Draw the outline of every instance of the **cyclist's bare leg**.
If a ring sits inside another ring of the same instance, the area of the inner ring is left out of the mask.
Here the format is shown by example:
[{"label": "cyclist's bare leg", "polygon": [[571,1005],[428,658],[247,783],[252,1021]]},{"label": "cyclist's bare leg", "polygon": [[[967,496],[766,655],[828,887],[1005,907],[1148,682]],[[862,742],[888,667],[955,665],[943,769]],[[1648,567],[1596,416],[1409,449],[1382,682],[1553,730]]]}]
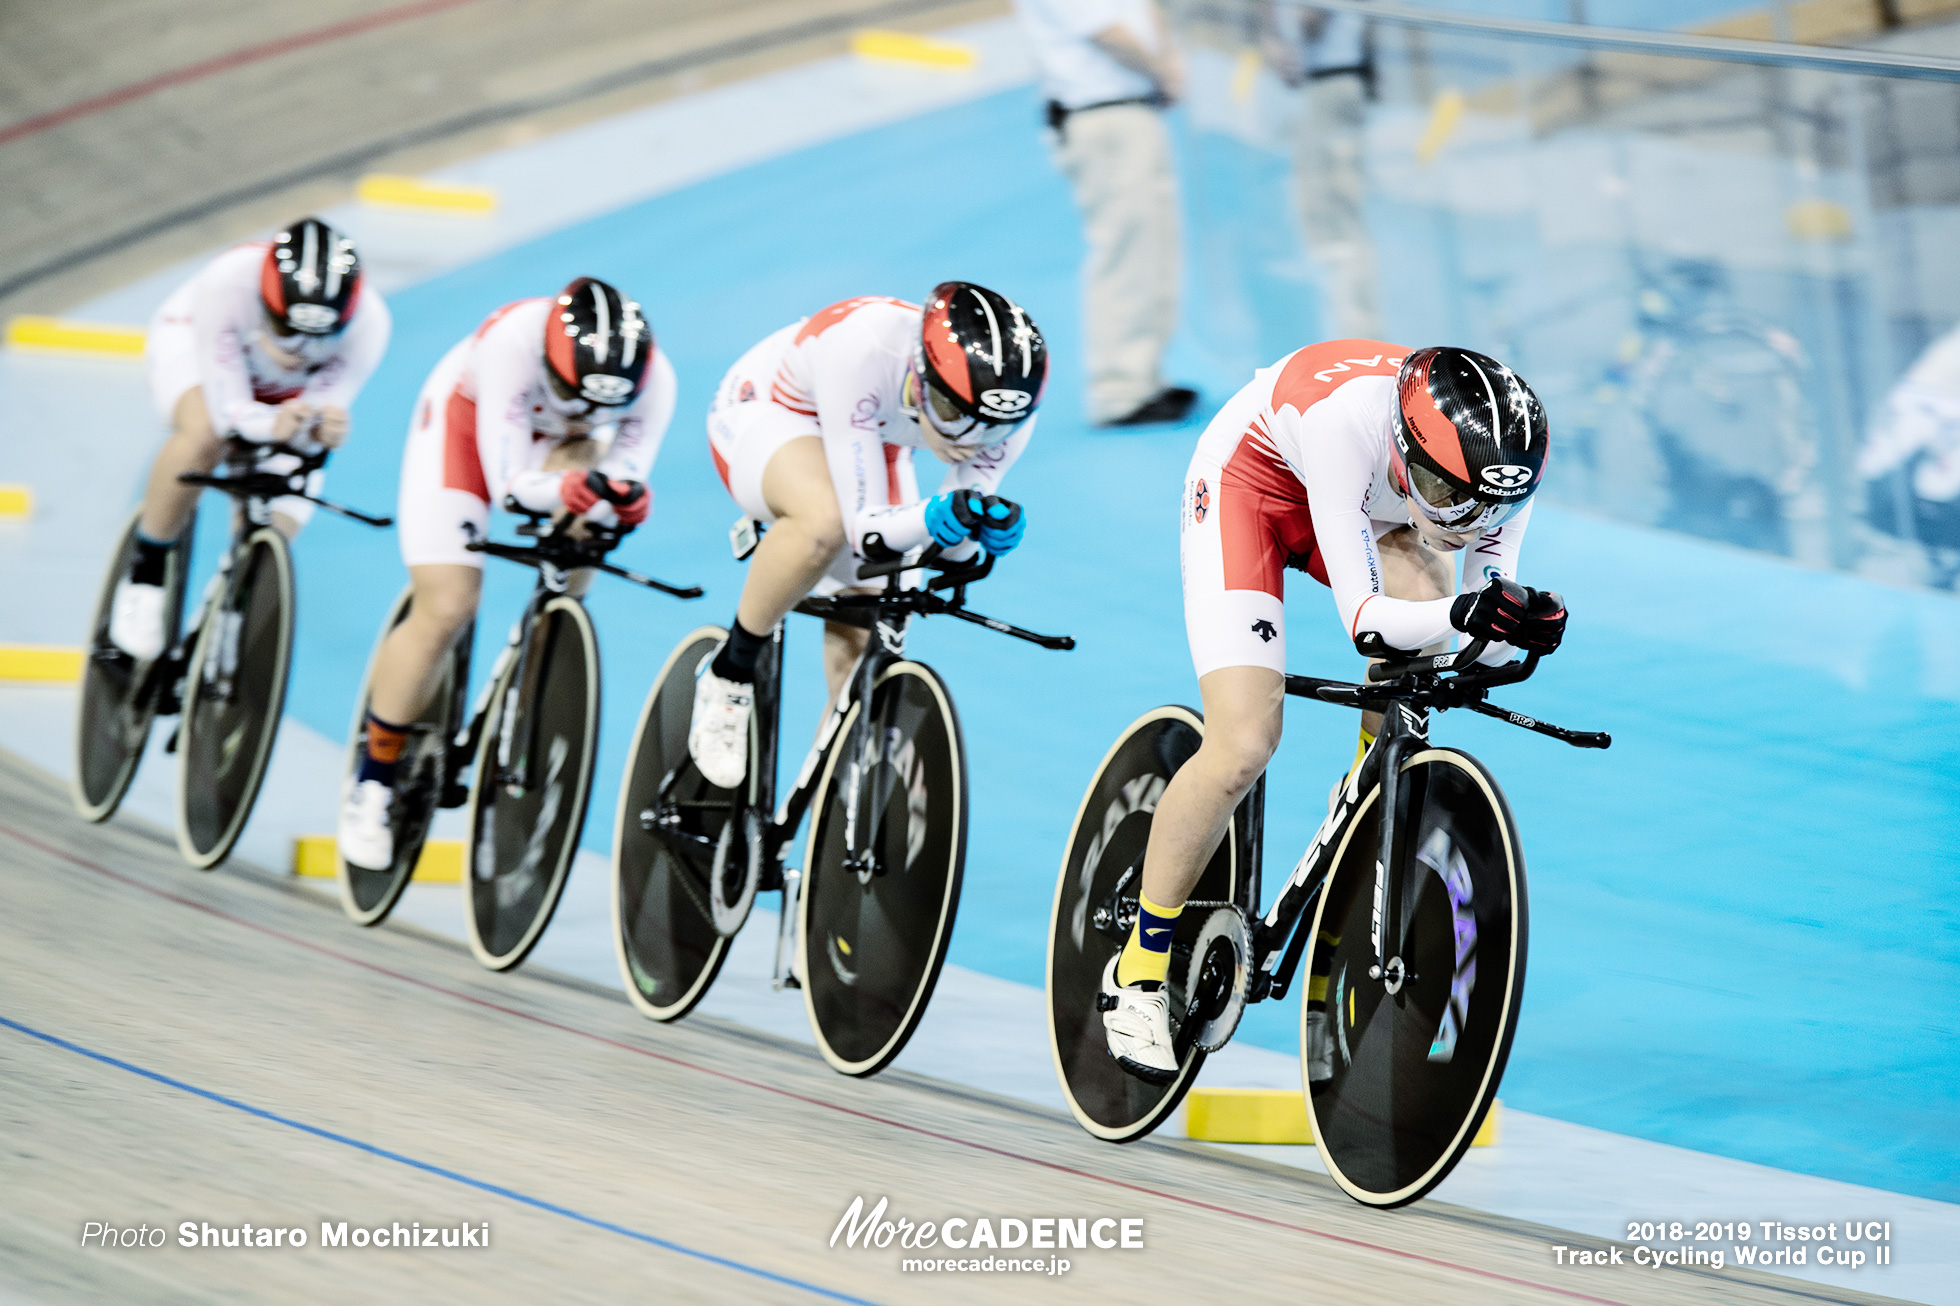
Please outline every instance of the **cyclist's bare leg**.
[{"label": "cyclist's bare leg", "polygon": [[370,712],[383,721],[406,725],[419,717],[439,688],[445,660],[457,638],[474,621],[481,592],[481,569],[457,564],[434,564],[410,567],[413,592],[409,614],[383,641],[370,690]]},{"label": "cyclist's bare leg", "polygon": [[[835,705],[841,688],[847,680],[868,643],[871,632],[863,628],[836,622],[826,622],[824,634],[824,663],[826,680],[831,704]],[[865,592],[853,589],[843,593]]]},{"label": "cyclist's bare leg", "polygon": [[1263,772],[1280,740],[1283,715],[1283,676],[1267,667],[1238,666],[1217,669],[1199,678],[1206,726],[1199,751],[1173,776],[1159,802],[1150,829],[1141,888],[1143,895],[1162,907],[1177,909],[1185,902],[1222,839],[1233,811]]},{"label": "cyclist's bare leg", "polygon": [[212,426],[200,386],[192,386],[179,398],[172,416],[172,432],[152,463],[138,526],[145,538],[157,541],[173,540],[184,528],[202,491],[199,487],[181,484],[177,477],[184,472],[211,473],[223,456],[223,445]]},{"label": "cyclist's bare leg", "polygon": [[844,527],[820,436],[802,436],[785,442],[771,457],[761,478],[764,501],[775,518],[751,558],[737,614],[743,628],[755,634],[767,634],[817,584],[845,546]]}]

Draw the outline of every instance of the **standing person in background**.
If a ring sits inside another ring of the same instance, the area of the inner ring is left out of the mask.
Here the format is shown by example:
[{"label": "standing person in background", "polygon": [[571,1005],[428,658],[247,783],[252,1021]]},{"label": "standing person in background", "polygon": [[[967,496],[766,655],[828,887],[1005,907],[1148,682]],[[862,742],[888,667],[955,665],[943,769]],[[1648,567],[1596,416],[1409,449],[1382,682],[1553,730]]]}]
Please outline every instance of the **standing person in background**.
[{"label": "standing person in background", "polygon": [[1372,99],[1375,74],[1371,33],[1367,21],[1354,13],[1268,5],[1268,59],[1286,86],[1307,89],[1296,135],[1295,176],[1303,231],[1309,254],[1320,267],[1325,312],[1322,333],[1349,338],[1373,338],[1381,335],[1372,247],[1364,220],[1366,100]]},{"label": "standing person in background", "polygon": [[1162,111],[1182,93],[1182,66],[1151,0],[1016,0],[1016,11],[1031,41],[1040,68],[1058,165],[1068,178],[1083,214],[1088,250],[1084,271],[1084,327],[1089,378],[1088,415],[1097,425],[1120,426],[1180,421],[1198,397],[1192,389],[1164,385],[1161,362],[1176,325],[1181,264],[1179,198]]},{"label": "standing person in background", "polygon": [[[1872,524],[1906,540],[1916,540],[1926,549],[1929,585],[1952,590],[1960,570],[1960,328],[1954,328],[1934,341],[1893,388],[1858,457],[1857,472],[1869,485]],[[1885,479],[1904,471],[1906,495]]]}]

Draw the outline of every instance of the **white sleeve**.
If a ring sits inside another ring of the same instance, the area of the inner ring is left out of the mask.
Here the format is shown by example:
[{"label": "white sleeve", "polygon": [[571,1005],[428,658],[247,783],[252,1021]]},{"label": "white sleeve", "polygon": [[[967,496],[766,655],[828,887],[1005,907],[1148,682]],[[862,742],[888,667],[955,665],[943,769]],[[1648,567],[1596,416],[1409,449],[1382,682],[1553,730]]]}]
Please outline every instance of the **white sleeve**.
[{"label": "white sleeve", "polygon": [[[1484,533],[1464,551],[1459,593],[1468,593],[1482,589],[1492,578],[1516,579],[1518,557],[1534,505],[1528,501],[1523,509],[1501,525]],[[1478,659],[1481,664],[1496,665],[1512,660],[1517,651],[1512,645],[1496,641]]]},{"label": "white sleeve", "polygon": [[[246,359],[246,333],[253,329],[259,302],[255,291],[248,298],[241,296],[237,287],[207,268],[197,279],[192,306],[193,331],[198,355],[199,383],[213,429],[219,437],[234,433],[247,440],[270,440],[277,408],[256,402]],[[241,311],[241,299],[251,312]]]},{"label": "white sleeve", "polygon": [[1006,472],[1025,450],[1036,424],[1036,418],[1030,417],[1005,441],[981,452],[965,462],[953,465],[941,487],[942,492],[955,489],[976,489],[985,494],[996,494]]},{"label": "white sleeve", "polygon": [[847,538],[857,556],[864,556],[865,536],[876,532],[888,548],[904,552],[927,542],[922,503],[891,505],[886,494],[890,476],[878,414],[889,407],[880,391],[887,378],[877,351],[867,347],[848,321],[826,331],[813,342],[821,348],[813,351],[814,393],[823,445]]},{"label": "white sleeve", "polygon": [[1316,540],[1339,611],[1351,638],[1372,631],[1391,647],[1413,651],[1452,637],[1455,632],[1449,621],[1452,598],[1416,601],[1388,597],[1382,587],[1382,566],[1366,504],[1374,472],[1370,441],[1352,426],[1353,420],[1340,406],[1322,401],[1296,417],[1287,412],[1276,419],[1300,422],[1299,448]]},{"label": "white sleeve", "polygon": [[647,483],[677,403],[677,381],[675,371],[665,353],[657,349],[649,365],[649,376],[640,396],[618,422],[606,456],[598,465],[608,477]]},{"label": "white sleeve", "polygon": [[384,301],[371,288],[364,288],[354,318],[348,325],[338,354],[309,378],[302,394],[307,403],[316,407],[332,406],[350,410],[361,390],[379,365],[391,337],[392,316]]},{"label": "white sleeve", "polygon": [[543,362],[533,334],[524,328],[526,315],[513,312],[502,317],[476,340],[473,364],[476,382],[476,432],[479,456],[492,506],[500,506],[506,495],[513,495],[533,511],[547,511],[560,506],[556,487],[561,475],[524,471],[524,457],[532,441],[530,396]]}]

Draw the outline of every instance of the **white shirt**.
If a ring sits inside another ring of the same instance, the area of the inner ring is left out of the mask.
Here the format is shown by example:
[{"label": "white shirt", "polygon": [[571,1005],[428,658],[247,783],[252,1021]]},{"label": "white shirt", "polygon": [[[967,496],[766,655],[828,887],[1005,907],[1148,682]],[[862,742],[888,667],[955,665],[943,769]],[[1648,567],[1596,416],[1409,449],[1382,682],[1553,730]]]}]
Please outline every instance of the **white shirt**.
[{"label": "white shirt", "polygon": [[[765,400],[817,421],[848,539],[862,557],[866,534],[877,533],[887,547],[904,553],[929,542],[922,501],[901,502],[891,466],[926,445],[915,410],[904,405],[904,386],[922,330],[922,310],[916,305],[880,295],[844,300],[778,331],[749,351],[725,377],[715,407]],[[1027,444],[1037,421],[1031,416],[1004,441],[949,467],[940,492],[970,488],[991,495]]]},{"label": "white shirt", "polygon": [[155,327],[190,325],[195,341],[199,383],[214,430],[254,441],[270,441],[279,404],[297,397],[312,406],[348,409],[381,360],[391,333],[391,314],[377,292],[364,280],[348,325],[336,335],[305,341],[308,357],[296,369],[287,369],[265,353],[262,342],[267,327],[259,280],[270,242],[245,243],[226,250],[170,295],[153,318]]},{"label": "white shirt", "polygon": [[519,300],[494,312],[458,349],[465,352],[455,391],[476,404],[476,440],[489,503],[501,503],[507,493],[535,512],[557,509],[563,472],[542,470],[548,454],[572,435],[588,435],[607,449],[596,468],[614,479],[646,482],[675,408],[677,392],[676,372],[657,344],[648,362],[642,392],[631,404],[616,408],[593,408],[587,417],[569,421],[551,404],[543,351],[545,321],[556,305],[551,297]]},{"label": "white shirt", "polygon": [[1870,434],[1858,457],[1858,471],[1867,479],[1885,475],[1923,453],[1926,457],[1913,469],[1913,491],[1920,499],[1941,503],[1960,499],[1960,331],[1958,327],[1931,344],[1889,394],[1886,411]]},{"label": "white shirt", "polygon": [[1097,33],[1115,25],[1123,28],[1148,52],[1159,52],[1159,29],[1149,0],[1015,0],[1015,9],[1033,48],[1046,97],[1070,109],[1108,102],[1148,97],[1158,89],[1152,79],[1124,66],[1090,39]]}]

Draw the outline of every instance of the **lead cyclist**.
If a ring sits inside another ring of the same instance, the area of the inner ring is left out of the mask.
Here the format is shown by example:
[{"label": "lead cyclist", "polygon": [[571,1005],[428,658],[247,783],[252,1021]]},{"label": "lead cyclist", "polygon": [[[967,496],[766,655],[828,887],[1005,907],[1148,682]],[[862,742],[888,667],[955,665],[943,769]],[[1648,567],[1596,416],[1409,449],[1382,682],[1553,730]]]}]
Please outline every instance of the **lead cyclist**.
[{"label": "lead cyclist", "polygon": [[[1150,1083],[1169,1083],[1178,1073],[1165,988],[1176,918],[1222,838],[1231,814],[1265,769],[1280,740],[1285,670],[1283,571],[1292,564],[1331,588],[1345,629],[1364,650],[1442,652],[1457,633],[1492,641],[1480,660],[1493,665],[1525,650],[1555,651],[1567,624],[1563,599],[1516,583],[1517,561],[1548,451],[1549,429],[1541,403],[1516,372],[1484,355],[1451,346],[1415,350],[1382,341],[1347,339],[1306,346],[1260,372],[1209,422],[1186,473],[1180,531],[1186,625],[1204,708],[1205,728],[1200,750],[1174,775],[1156,808],[1145,856],[1138,917],[1123,950],[1108,964],[1099,1000],[1110,1052],[1126,1072]],[[1379,713],[1364,713],[1356,764],[1381,726]]]}]

